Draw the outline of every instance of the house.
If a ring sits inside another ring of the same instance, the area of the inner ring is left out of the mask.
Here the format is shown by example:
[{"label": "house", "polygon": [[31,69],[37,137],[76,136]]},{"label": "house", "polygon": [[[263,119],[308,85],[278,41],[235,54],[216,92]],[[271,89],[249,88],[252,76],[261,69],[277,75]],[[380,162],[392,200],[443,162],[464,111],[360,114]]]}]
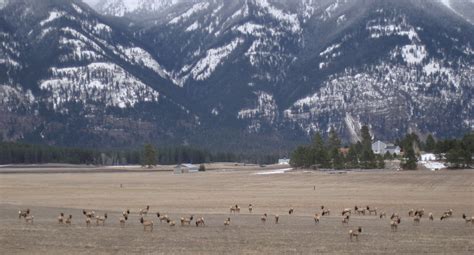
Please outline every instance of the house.
[{"label": "house", "polygon": [[196,172],[200,171],[199,170],[198,166],[191,164],[180,164],[174,167],[174,174],[192,173]]},{"label": "house", "polygon": [[376,142],[372,144],[372,149],[375,155],[376,154],[383,155],[387,153],[388,152],[393,155],[393,154],[400,155],[401,151],[401,148],[398,146],[393,145],[395,144],[385,143],[380,141],[376,141]]},{"label": "house", "polygon": [[290,159],[286,158],[281,158],[283,159],[279,159],[278,162],[279,165],[289,165],[290,163]]},{"label": "house", "polygon": [[424,153],[426,154],[421,154],[421,161],[436,161],[436,155],[432,153]]}]

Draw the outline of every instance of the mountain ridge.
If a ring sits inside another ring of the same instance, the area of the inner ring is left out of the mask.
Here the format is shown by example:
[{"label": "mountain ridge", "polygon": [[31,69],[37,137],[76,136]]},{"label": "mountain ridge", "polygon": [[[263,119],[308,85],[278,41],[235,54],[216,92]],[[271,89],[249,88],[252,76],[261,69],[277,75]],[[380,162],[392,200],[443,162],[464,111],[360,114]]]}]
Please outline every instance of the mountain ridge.
[{"label": "mountain ridge", "polygon": [[[432,133],[440,137],[461,135],[474,128],[472,107],[473,51],[470,39],[474,34],[473,25],[439,2],[413,1],[358,1],[336,0],[314,1],[309,0],[293,1],[244,0],[240,1],[142,1],[149,3],[160,3],[160,15],[129,12],[119,17],[101,16],[80,1],[61,1],[49,0],[41,17],[25,23],[21,15],[28,9],[27,5],[9,4],[0,16],[13,31],[0,34],[14,43],[1,49],[0,71],[7,74],[0,91],[6,100],[0,105],[1,112],[16,119],[29,118],[34,130],[25,127],[12,132],[11,119],[0,124],[10,130],[2,135],[4,139],[23,139],[63,145],[74,143],[70,129],[80,129],[84,145],[102,143],[106,146],[123,146],[128,143],[138,144],[151,138],[165,144],[193,144],[213,148],[248,150],[262,148],[287,149],[306,139],[315,132],[327,133],[330,128],[335,128],[345,140],[358,140],[358,126],[369,124],[374,135],[380,139],[393,140],[407,132]],[[53,60],[37,68],[47,52],[52,52],[46,59]],[[51,136],[52,130],[65,136],[59,140]],[[43,50],[42,55],[32,50],[33,46]],[[134,123],[134,129],[127,129],[125,123]],[[48,40],[30,38],[44,35]],[[33,73],[22,78],[24,72]],[[56,130],[50,126],[64,126]],[[15,0],[27,4],[28,0]]]}]

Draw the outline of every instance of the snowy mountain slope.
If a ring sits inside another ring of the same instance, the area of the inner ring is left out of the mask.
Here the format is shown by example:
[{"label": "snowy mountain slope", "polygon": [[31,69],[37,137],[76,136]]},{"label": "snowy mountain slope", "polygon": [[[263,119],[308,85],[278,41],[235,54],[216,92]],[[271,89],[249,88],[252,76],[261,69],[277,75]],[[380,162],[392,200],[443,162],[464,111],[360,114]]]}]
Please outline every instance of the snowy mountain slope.
[{"label": "snowy mountain slope", "polygon": [[[67,140],[66,127],[79,126],[85,141],[97,135],[113,134],[114,146],[135,139],[137,143],[151,137],[176,143],[187,143],[234,149],[253,146],[283,148],[304,140],[316,130],[325,133],[334,126],[346,140],[356,140],[361,125],[368,124],[378,139],[395,139],[409,131],[425,134],[430,132],[440,136],[456,136],[473,129],[473,44],[474,28],[469,19],[468,3],[413,0],[239,0],[140,1],[104,0],[95,5],[96,10],[106,16],[99,15],[79,1],[48,0],[46,4],[31,0],[15,0],[17,4],[9,5],[0,17],[5,19],[2,36],[10,40],[0,46],[0,70],[6,74],[2,84],[11,88],[7,97],[24,102],[43,119],[54,119],[65,134],[59,141],[49,137],[45,127],[30,131],[32,137],[43,137],[47,140],[62,143]],[[129,131],[123,123],[143,123]],[[41,104],[35,105],[28,101],[29,92]],[[66,120],[64,116],[75,116],[75,121]]]}]

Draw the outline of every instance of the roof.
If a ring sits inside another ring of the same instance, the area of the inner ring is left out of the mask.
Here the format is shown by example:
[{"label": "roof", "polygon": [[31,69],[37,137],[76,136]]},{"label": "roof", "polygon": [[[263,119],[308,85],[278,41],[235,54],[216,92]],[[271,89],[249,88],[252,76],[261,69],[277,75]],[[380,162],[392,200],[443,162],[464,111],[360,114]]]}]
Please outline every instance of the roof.
[{"label": "roof", "polygon": [[180,164],[175,167],[176,168],[180,167],[193,168],[197,168],[197,166],[192,164]]}]

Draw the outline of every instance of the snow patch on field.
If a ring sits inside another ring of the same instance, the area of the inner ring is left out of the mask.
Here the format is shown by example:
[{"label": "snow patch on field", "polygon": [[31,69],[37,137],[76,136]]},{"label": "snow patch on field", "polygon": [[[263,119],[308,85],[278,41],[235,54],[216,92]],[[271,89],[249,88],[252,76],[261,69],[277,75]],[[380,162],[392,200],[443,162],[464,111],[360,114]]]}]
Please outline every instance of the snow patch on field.
[{"label": "snow patch on field", "polygon": [[284,169],[273,170],[267,171],[260,171],[262,172],[253,173],[253,175],[268,175],[279,174],[283,174],[289,171],[293,170],[293,168],[286,168]]}]

